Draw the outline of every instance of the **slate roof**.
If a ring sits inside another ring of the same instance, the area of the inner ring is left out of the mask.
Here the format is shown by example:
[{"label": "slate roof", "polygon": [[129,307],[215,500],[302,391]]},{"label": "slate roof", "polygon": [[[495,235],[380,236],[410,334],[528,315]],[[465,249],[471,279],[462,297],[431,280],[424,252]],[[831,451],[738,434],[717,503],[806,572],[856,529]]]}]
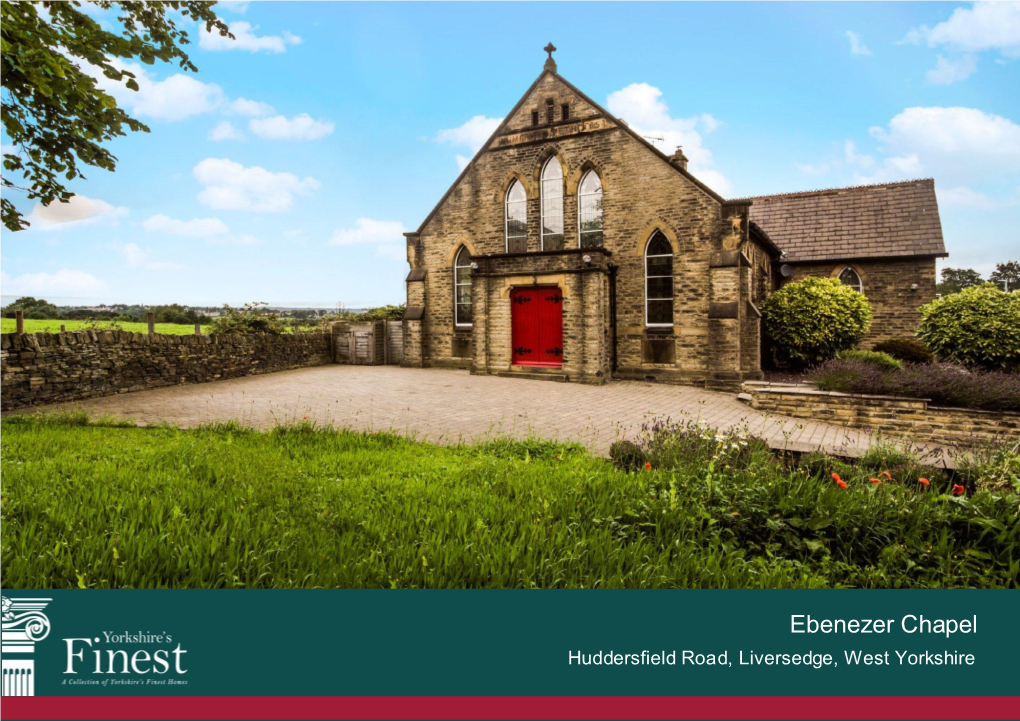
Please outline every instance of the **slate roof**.
[{"label": "slate roof", "polygon": [[900,182],[764,196],[751,198],[750,219],[764,230],[785,254],[782,261],[791,263],[833,260],[893,257],[946,257],[946,253],[933,178]]}]

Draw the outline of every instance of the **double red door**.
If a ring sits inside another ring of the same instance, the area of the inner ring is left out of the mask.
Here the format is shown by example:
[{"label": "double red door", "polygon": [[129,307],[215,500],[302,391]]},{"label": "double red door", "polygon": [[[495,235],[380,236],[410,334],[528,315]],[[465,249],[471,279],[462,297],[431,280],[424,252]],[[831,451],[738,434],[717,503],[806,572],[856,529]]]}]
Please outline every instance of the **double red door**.
[{"label": "double red door", "polygon": [[519,288],[511,290],[512,336],[512,364],[521,366],[561,367],[563,354],[563,326],[562,317],[563,297],[559,288],[554,286]]}]

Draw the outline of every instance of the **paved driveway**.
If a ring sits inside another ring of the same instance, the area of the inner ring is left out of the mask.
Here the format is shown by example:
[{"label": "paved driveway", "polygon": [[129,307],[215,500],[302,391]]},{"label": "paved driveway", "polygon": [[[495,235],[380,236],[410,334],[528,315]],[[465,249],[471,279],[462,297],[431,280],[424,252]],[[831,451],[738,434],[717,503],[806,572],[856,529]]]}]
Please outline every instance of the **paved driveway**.
[{"label": "paved driveway", "polygon": [[802,451],[822,448],[855,456],[868,446],[869,436],[861,431],[828,424],[763,414],[744,405],[731,394],[690,387],[620,380],[603,386],[474,375],[456,370],[330,365],[203,384],[158,389],[45,407],[44,412],[75,408],[145,424],[164,422],[183,427],[230,420],[260,428],[306,419],[317,423],[362,430],[387,430],[440,443],[477,440],[498,435],[531,436],[579,442],[604,455],[613,441],[638,435],[642,425],[656,418],[694,417],[718,428],[744,425],[776,447]]}]

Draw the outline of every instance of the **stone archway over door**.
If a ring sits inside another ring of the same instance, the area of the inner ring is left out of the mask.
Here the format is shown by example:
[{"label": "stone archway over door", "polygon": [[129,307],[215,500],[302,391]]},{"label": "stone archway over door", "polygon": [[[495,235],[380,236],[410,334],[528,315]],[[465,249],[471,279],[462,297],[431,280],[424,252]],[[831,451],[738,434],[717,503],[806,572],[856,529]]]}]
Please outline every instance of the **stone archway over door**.
[{"label": "stone archway over door", "polygon": [[550,367],[563,367],[563,296],[559,288],[554,286],[516,288],[511,291],[512,363],[517,366]]}]

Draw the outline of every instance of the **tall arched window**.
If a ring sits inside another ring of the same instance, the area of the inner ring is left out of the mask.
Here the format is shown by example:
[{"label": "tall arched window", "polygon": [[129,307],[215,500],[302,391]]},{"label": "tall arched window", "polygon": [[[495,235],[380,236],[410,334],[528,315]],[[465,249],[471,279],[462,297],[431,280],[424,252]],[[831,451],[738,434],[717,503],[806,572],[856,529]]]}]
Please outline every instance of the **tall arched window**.
[{"label": "tall arched window", "polygon": [[454,262],[454,288],[455,310],[455,326],[460,327],[472,327],[471,278],[471,257],[466,247],[462,246],[456,254]]},{"label": "tall arched window", "polygon": [[839,273],[838,278],[842,284],[849,286],[858,292],[863,293],[863,284],[860,276],[854,268],[847,266]]},{"label": "tall arched window", "polygon": [[563,173],[561,165],[557,158],[553,156],[548,160],[543,168],[541,178],[541,201],[542,223],[541,250],[559,250],[563,248],[564,230],[563,205]]},{"label": "tall arched window", "polygon": [[579,247],[584,248],[601,247],[603,243],[603,208],[602,197],[603,193],[601,181],[597,173],[589,170],[582,179],[578,187],[578,213]]},{"label": "tall arched window", "polygon": [[673,327],[673,254],[671,244],[663,234],[657,231],[647,243],[645,255],[645,295],[646,311],[645,315],[646,327]]},{"label": "tall arched window", "polygon": [[507,252],[527,252],[527,194],[522,184],[514,179],[507,192],[505,202],[505,222],[506,248]]}]

